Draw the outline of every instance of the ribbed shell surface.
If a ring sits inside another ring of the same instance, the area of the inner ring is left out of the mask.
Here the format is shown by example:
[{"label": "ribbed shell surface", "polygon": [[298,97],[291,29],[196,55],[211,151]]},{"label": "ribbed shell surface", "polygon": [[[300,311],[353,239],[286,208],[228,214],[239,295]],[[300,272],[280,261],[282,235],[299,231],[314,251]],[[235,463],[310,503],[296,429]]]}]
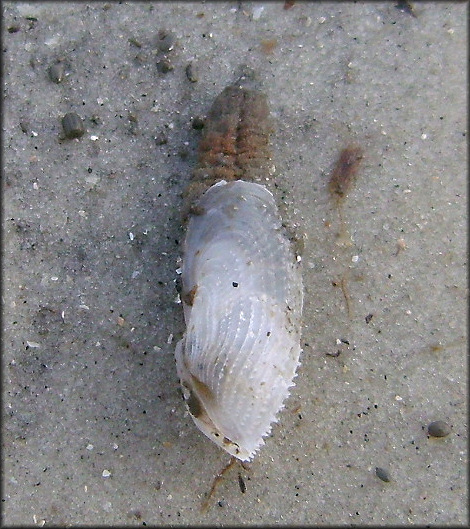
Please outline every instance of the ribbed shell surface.
[{"label": "ribbed shell surface", "polygon": [[185,335],[178,345],[176,353],[177,367],[188,408],[198,427],[217,444],[241,460],[250,460],[268,433],[292,385],[300,354],[300,322],[302,306],[302,285],[300,272],[282,225],[272,194],[263,186],[242,181],[214,184],[199,200],[189,221],[184,247],[182,274],[182,297],[187,328]]}]

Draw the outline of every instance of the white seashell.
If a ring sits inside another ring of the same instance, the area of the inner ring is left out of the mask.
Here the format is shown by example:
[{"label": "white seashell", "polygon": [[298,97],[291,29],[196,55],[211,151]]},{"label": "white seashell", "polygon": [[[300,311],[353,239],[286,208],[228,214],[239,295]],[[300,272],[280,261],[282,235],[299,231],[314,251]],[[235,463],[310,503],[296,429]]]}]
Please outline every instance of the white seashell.
[{"label": "white seashell", "polygon": [[285,233],[272,195],[263,185],[236,180],[231,182],[221,182],[210,187],[197,202],[189,221],[184,247],[182,274],[182,297],[187,330],[176,350],[177,369],[190,414],[201,431],[226,451],[244,461],[250,460],[261,445],[292,386],[300,354],[300,322],[303,296],[300,270]]}]

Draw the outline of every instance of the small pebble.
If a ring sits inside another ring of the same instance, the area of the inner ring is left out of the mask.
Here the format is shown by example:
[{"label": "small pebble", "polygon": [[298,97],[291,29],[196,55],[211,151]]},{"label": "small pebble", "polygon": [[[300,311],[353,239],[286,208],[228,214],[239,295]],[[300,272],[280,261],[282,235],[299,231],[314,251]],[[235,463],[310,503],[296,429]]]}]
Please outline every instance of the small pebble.
[{"label": "small pebble", "polygon": [[202,130],[204,127],[205,120],[201,117],[199,116],[197,116],[193,118],[192,123],[192,128],[196,130]]},{"label": "small pebble", "polygon": [[168,32],[164,30],[160,30],[158,34],[158,50],[165,53],[170,51],[174,48],[176,41],[176,35],[172,32]]},{"label": "small pebble", "polygon": [[19,124],[21,129],[23,133],[27,134],[30,128],[29,122],[21,121]]},{"label": "small pebble", "polygon": [[67,138],[72,139],[81,137],[85,132],[83,121],[78,114],[72,112],[66,114],[62,119],[62,124],[66,139]]},{"label": "small pebble", "polygon": [[186,75],[189,81],[194,83],[198,81],[199,78],[197,69],[193,63],[189,63],[185,69]]},{"label": "small pebble", "polygon": [[157,62],[157,70],[161,73],[167,73],[173,70],[175,68],[174,67],[168,59],[162,59]]},{"label": "small pebble", "polygon": [[390,476],[387,470],[384,469],[380,467],[376,467],[376,476],[380,479],[385,482],[389,482],[390,480]]},{"label": "small pebble", "polygon": [[102,477],[107,478],[111,476],[111,472],[109,470],[105,469],[102,473]]},{"label": "small pebble", "polygon": [[56,62],[50,66],[48,71],[50,80],[58,84],[62,82],[64,78],[65,74],[65,67],[63,63],[61,62]]},{"label": "small pebble", "polygon": [[449,424],[442,420],[438,420],[433,422],[428,425],[428,434],[433,437],[445,437],[451,433],[451,428]]}]

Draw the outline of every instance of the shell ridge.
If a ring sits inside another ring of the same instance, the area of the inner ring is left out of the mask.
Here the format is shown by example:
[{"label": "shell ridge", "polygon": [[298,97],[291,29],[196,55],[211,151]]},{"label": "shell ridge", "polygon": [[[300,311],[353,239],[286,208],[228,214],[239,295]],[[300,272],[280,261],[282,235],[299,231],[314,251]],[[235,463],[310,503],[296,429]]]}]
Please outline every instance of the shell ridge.
[{"label": "shell ridge", "polygon": [[[266,380],[267,388],[272,387],[276,394],[274,394],[275,400],[282,402],[288,394],[288,388],[291,384],[280,383],[287,377],[292,378],[292,373],[284,373],[282,369],[264,365],[269,356],[265,354],[268,349],[276,344],[269,345],[265,343],[264,349],[257,357],[253,354],[253,350],[249,351],[249,356],[245,360],[245,372],[249,364],[250,370],[247,379],[247,384],[240,383],[245,378],[239,376],[237,382],[230,387],[231,391],[229,397],[233,398],[240,394],[247,394],[247,390],[242,386],[249,384],[253,385],[254,380],[260,379],[259,372],[264,373]],[[269,413],[267,408],[258,408],[258,413],[256,417],[252,419],[252,427],[263,425],[263,435],[266,435],[270,422],[275,419],[275,414]],[[247,428],[250,415],[242,412],[244,411],[240,406],[232,409],[240,424],[239,430],[243,431]],[[260,397],[254,387],[253,392],[253,402]],[[246,441],[246,437],[253,435],[253,429],[250,429],[247,435],[241,438]],[[282,342],[282,337],[276,341]],[[247,446],[241,442],[241,446]],[[239,365],[234,365],[235,369]],[[240,376],[242,371],[238,371]],[[281,319],[283,314],[280,314]]]}]

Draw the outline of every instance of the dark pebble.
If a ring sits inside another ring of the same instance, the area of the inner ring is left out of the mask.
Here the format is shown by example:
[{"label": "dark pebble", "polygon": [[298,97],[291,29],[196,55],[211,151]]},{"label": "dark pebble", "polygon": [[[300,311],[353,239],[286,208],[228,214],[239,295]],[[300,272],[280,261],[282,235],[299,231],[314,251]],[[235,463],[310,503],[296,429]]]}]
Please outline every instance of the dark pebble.
[{"label": "dark pebble", "polygon": [[384,469],[380,467],[376,467],[375,473],[376,471],[376,476],[380,479],[385,482],[389,482],[390,480],[390,476],[387,470]]},{"label": "dark pebble", "polygon": [[157,70],[161,73],[167,73],[173,70],[175,68],[174,67],[168,59],[163,59],[157,62]]},{"label": "dark pebble", "polygon": [[451,433],[451,428],[449,424],[444,421],[439,420],[433,422],[428,425],[428,434],[433,437],[445,437]]},{"label": "dark pebble", "polygon": [[59,62],[52,64],[49,68],[49,76],[50,80],[57,84],[62,82],[64,78],[65,74],[65,68],[63,63]]},{"label": "dark pebble", "polygon": [[197,116],[193,118],[192,123],[192,128],[196,130],[202,130],[204,127],[205,120],[201,117],[199,116]]},{"label": "dark pebble", "polygon": [[21,129],[23,133],[27,134],[29,132],[30,128],[30,126],[28,122],[22,121],[19,124]]},{"label": "dark pebble", "polygon": [[72,139],[81,137],[85,132],[83,121],[78,114],[72,112],[66,114],[62,119],[62,124],[66,139],[67,138]]},{"label": "dark pebble", "polygon": [[176,43],[176,35],[172,32],[168,32],[164,30],[160,30],[158,34],[158,44],[157,44],[159,51],[165,53],[171,51],[174,47]]},{"label": "dark pebble", "polygon": [[199,78],[197,69],[193,63],[189,63],[186,68],[185,72],[187,77],[189,81],[194,83],[197,82]]}]

